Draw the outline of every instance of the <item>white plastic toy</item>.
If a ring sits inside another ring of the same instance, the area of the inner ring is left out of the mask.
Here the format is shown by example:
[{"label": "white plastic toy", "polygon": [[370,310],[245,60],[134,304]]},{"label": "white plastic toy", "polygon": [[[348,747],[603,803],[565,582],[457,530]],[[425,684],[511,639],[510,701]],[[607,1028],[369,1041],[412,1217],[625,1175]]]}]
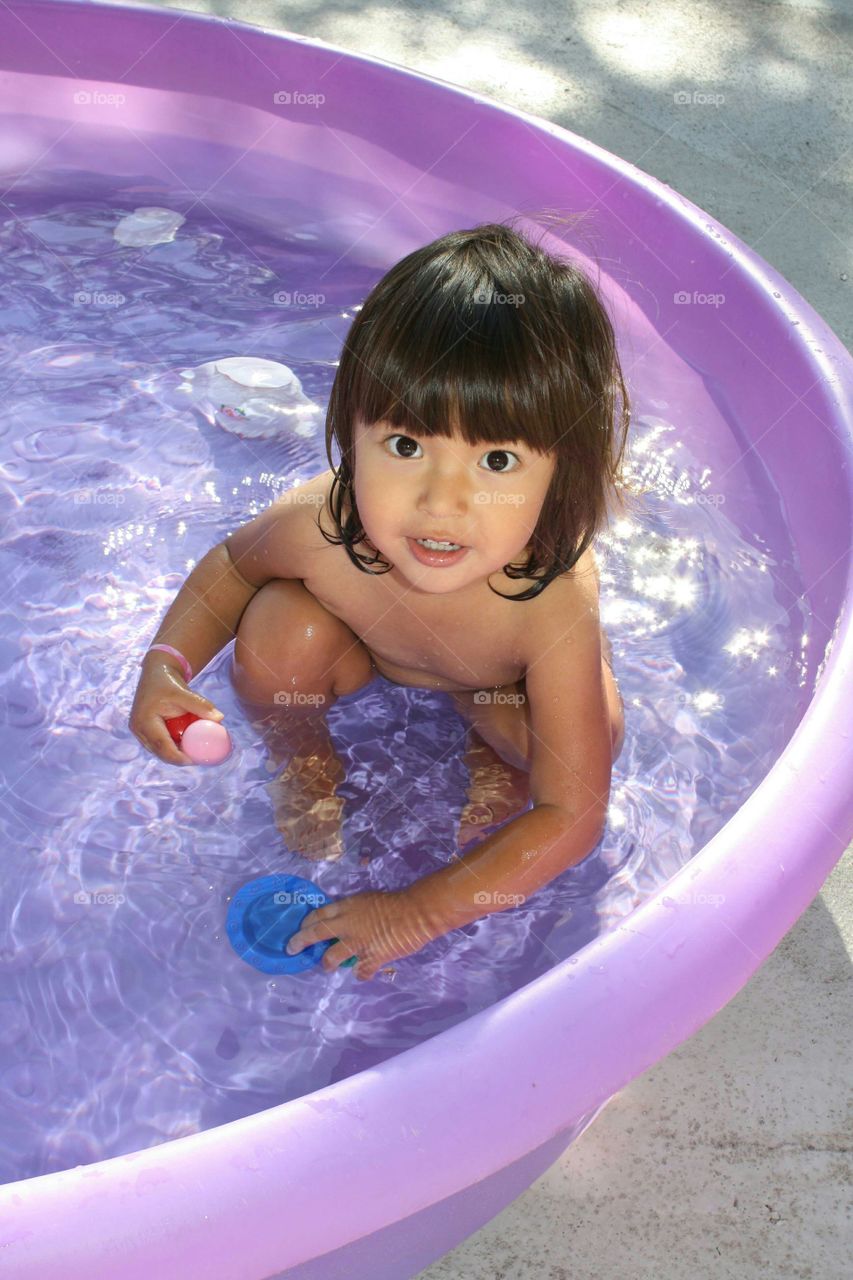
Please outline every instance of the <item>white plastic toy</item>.
[{"label": "white plastic toy", "polygon": [[121,218],[113,230],[113,236],[120,244],[131,247],[140,247],[151,246],[172,241],[176,232],[185,221],[184,215],[169,209],[154,206],[137,208],[132,213]]},{"label": "white plastic toy", "polygon": [[287,433],[308,438],[316,436],[324,420],[324,414],[320,407],[304,395],[299,378],[289,367],[274,361],[260,358],[237,356],[208,362],[194,369],[181,370],[182,382],[177,391],[189,394],[194,404],[209,420],[238,435],[250,438],[273,438]]}]

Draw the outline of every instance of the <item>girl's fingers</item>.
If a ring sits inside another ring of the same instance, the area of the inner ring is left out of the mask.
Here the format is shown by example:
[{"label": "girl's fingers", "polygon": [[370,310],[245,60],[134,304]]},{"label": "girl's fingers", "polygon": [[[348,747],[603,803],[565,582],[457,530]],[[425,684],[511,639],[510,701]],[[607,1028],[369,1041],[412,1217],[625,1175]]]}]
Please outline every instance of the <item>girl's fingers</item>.
[{"label": "girl's fingers", "polygon": [[[288,954],[298,954],[301,950],[318,942],[336,938],[333,922],[321,920],[312,925],[306,927],[304,921],[299,930],[291,939],[286,948]],[[343,956],[344,960],[348,956]]]},{"label": "girl's fingers", "polygon": [[156,729],[151,732],[149,749],[160,758],[166,762],[181,765],[193,763],[177,746],[165,726],[161,729]]},{"label": "girl's fingers", "polygon": [[200,695],[194,695],[190,694],[191,700],[185,709],[204,718],[214,719],[218,722],[224,719],[224,715],[211,703],[206,699]]},{"label": "girl's fingers", "polygon": [[[335,904],[326,904],[324,906],[308,912],[301,922],[300,929],[304,931],[312,930],[317,926],[327,924],[339,914]],[[334,929],[322,936],[329,937],[334,936]]]},{"label": "girl's fingers", "polygon": [[196,710],[195,714],[202,714],[202,718],[210,719],[217,723],[221,723],[224,719],[224,714],[210,704],[205,704],[201,711]]},{"label": "girl's fingers", "polygon": [[339,941],[327,949],[322,958],[322,964],[325,969],[335,969],[339,967],[354,954],[354,949],[349,945]]},{"label": "girl's fingers", "polygon": [[175,703],[180,709],[176,712],[171,712],[167,714],[177,715],[188,711],[201,717],[213,719],[218,722],[224,719],[224,715],[206,698],[188,687],[185,681],[173,667],[168,667],[168,681],[174,691]]}]

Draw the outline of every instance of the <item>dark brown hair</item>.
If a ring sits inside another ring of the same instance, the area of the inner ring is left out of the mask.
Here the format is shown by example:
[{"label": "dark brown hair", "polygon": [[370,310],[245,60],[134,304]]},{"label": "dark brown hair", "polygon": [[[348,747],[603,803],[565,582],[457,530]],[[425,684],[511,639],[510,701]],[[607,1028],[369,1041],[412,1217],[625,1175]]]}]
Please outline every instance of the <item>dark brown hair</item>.
[{"label": "dark brown hair", "polygon": [[[354,499],[355,420],[413,429],[420,437],[461,435],[469,446],[518,439],[540,453],[556,453],[555,470],[532,537],[526,564],[502,566],[508,579],[535,577],[537,582],[519,595],[502,597],[517,600],[534,599],[555,578],[571,571],[608,520],[611,497],[625,510],[623,493],[631,490],[621,473],[631,415],[611,322],[593,284],[574,263],[554,257],[504,223],[491,223],[449,233],[407,255],[388,271],[368,294],[346,337],[330,397],[326,422],[326,451],[334,476],[329,501],[338,537],[319,529],[327,541],[344,545],[352,562],[364,572],[388,572],[392,567],[378,551],[370,558],[354,550],[366,537]],[[342,460],[336,468],[330,447],[337,442]]]}]

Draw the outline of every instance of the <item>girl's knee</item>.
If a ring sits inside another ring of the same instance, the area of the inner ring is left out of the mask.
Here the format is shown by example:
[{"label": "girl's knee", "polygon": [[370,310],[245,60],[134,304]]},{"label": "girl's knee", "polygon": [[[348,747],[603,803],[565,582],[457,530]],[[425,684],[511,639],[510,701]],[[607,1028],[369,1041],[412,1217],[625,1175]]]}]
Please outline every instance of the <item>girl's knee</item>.
[{"label": "girl's knee", "polygon": [[345,623],[327,610],[299,580],[274,579],[259,590],[249,603],[239,623],[235,641],[233,679],[238,691],[251,700],[284,704],[310,697],[331,702],[337,695],[353,691],[373,675],[372,661],[368,651]]},{"label": "girl's knee", "polygon": [[508,763],[529,772],[531,760],[531,741],[529,711],[524,678],[519,681],[497,690],[461,691],[450,694],[457,708],[484,740]]}]

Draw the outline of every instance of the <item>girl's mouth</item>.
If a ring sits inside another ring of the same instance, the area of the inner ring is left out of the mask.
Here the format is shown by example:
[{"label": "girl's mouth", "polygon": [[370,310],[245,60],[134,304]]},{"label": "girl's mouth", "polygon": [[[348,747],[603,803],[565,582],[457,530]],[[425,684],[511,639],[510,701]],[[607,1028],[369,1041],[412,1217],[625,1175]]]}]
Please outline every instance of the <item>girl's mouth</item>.
[{"label": "girl's mouth", "polygon": [[420,541],[407,536],[406,541],[412,553],[420,563],[430,567],[445,567],[453,565],[459,562],[470,548],[466,546],[459,546],[454,549],[443,544],[439,547],[425,545]]}]

